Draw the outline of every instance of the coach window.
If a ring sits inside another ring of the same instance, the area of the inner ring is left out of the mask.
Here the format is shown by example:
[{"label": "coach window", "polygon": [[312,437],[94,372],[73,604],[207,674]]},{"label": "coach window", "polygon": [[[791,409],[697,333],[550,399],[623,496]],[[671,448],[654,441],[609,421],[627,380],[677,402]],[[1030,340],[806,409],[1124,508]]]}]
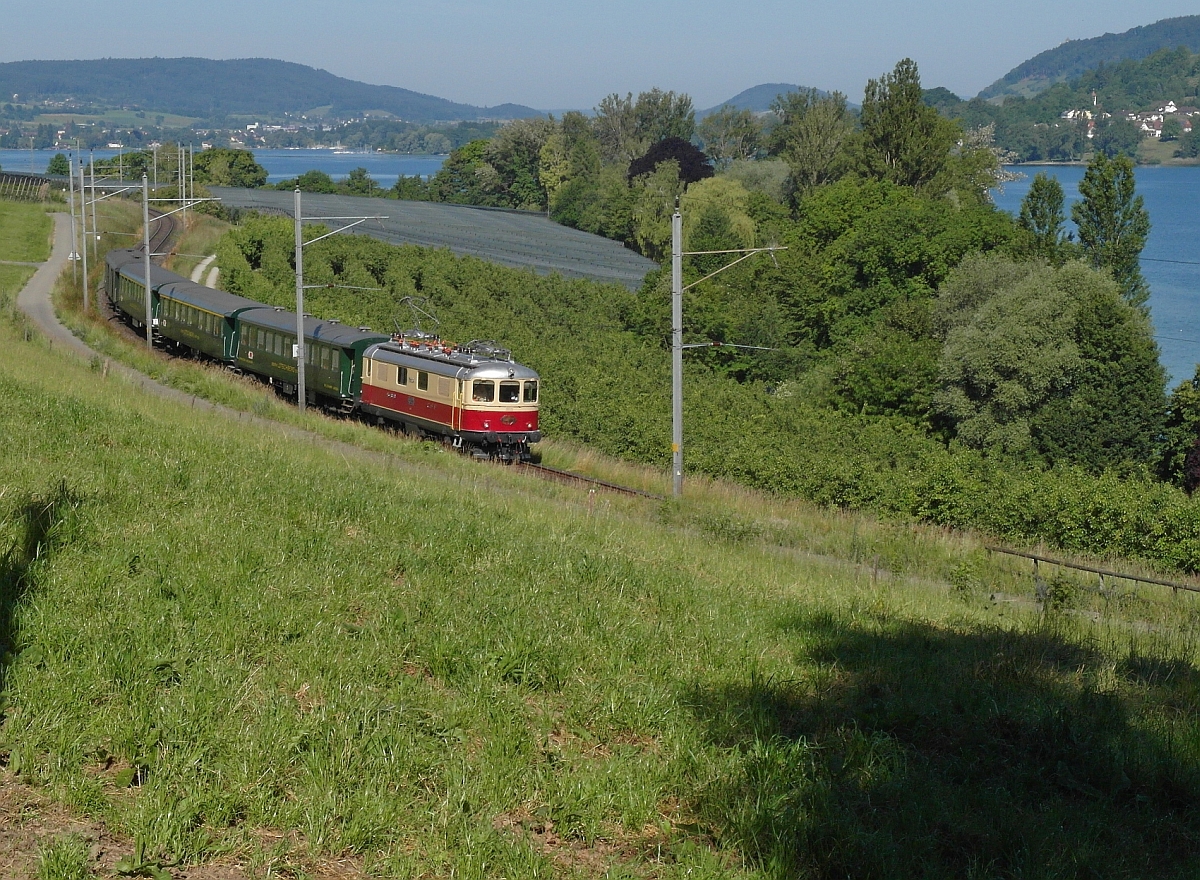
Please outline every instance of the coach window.
[{"label": "coach window", "polygon": [[502,381],[500,384],[499,402],[504,403],[518,403],[520,400],[520,383],[515,381],[511,382]]},{"label": "coach window", "polygon": [[494,400],[495,390],[494,382],[487,380],[474,380],[472,388],[472,400],[476,402],[491,402]]},{"label": "coach window", "polygon": [[418,371],[417,380],[417,384],[418,390],[427,391],[429,386],[429,374],[425,371]]},{"label": "coach window", "polygon": [[524,381],[524,403],[537,403],[537,393],[538,395],[537,381]]}]

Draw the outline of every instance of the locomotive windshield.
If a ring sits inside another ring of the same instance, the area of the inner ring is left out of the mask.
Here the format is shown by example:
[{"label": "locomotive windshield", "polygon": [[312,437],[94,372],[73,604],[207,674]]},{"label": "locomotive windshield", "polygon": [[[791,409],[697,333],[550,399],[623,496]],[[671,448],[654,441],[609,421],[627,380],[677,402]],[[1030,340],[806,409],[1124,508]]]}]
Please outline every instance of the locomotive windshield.
[{"label": "locomotive windshield", "polygon": [[538,391],[537,386],[538,384],[536,380],[524,381],[524,403],[536,403]]},{"label": "locomotive windshield", "polygon": [[473,383],[472,400],[478,402],[493,402],[495,394],[495,385],[493,381],[489,380],[475,380]]},{"label": "locomotive windshield", "polygon": [[520,400],[520,382],[512,381],[514,382],[501,382],[499,400],[502,403],[518,403]]}]

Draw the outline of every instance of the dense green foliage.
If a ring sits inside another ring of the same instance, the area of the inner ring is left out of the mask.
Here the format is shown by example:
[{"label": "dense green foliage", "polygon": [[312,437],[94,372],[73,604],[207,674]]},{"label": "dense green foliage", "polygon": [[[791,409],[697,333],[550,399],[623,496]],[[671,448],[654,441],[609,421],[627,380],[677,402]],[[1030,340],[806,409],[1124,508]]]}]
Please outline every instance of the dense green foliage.
[{"label": "dense green foliage", "polygon": [[1088,72],[1116,66],[1125,61],[1136,61],[1164,50],[1185,47],[1194,52],[1200,52],[1200,16],[1193,15],[1166,19],[1118,34],[1108,33],[1096,38],[1067,41],[1024,62],[980,93],[982,99],[998,98],[1010,94],[1029,96],[1041,91],[1055,83],[1072,80]]},{"label": "dense green foliage", "polygon": [[66,155],[60,152],[55,154],[48,164],[46,173],[50,175],[68,176],[71,172],[71,165]]},{"label": "dense green foliage", "polygon": [[1075,262],[1058,269],[1036,264],[976,258],[960,267],[941,291],[938,316],[947,333],[938,373],[942,389],[934,406],[951,421],[961,442],[980,448],[1000,447],[1012,455],[1036,454],[1048,463],[1072,461],[1096,472],[1134,462],[1152,464],[1162,427],[1165,376],[1145,313],[1125,302],[1116,282]]},{"label": "dense green foliage", "polygon": [[1102,152],[1097,152],[1087,169],[1079,187],[1082,199],[1072,207],[1072,217],[1078,229],[1079,241],[1085,256],[1094,267],[1108,270],[1120,286],[1122,295],[1132,304],[1144,308],[1149,296],[1149,290],[1140,270],[1139,257],[1150,231],[1150,222],[1141,195],[1136,195],[1132,160],[1123,155],[1111,160]]},{"label": "dense green foliage", "polygon": [[204,185],[250,188],[256,188],[266,185],[268,171],[255,161],[253,153],[247,150],[223,148],[215,148],[202,151],[194,156],[193,167],[196,182]]},{"label": "dense green foliage", "polygon": [[[1197,94],[1200,73],[1200,46],[1193,51],[1183,47],[1164,49],[1139,60],[1128,60],[1087,70],[1032,97],[1008,97],[999,105],[977,98],[965,102],[943,89],[926,92],[925,100],[948,117],[959,120],[967,129],[989,124],[994,125],[996,142],[1021,161],[1077,160],[1096,146],[1115,156],[1117,152],[1135,153],[1140,139],[1139,129],[1125,118],[1127,113],[1153,110],[1171,99],[1179,106],[1200,104]],[[1087,119],[1062,119],[1063,112],[1070,110],[1094,112],[1097,116],[1094,140],[1087,137]]]},{"label": "dense green foliage", "polygon": [[[1136,269],[1142,213],[1126,160],[1096,155],[1076,211],[1082,245],[1062,240],[1062,192],[1043,180],[1034,187],[1018,221],[993,207],[986,194],[1001,174],[988,129],[965,134],[924,103],[915,64],[907,60],[868,87],[859,128],[846,117],[844,97],[804,93],[776,101],[782,122],[767,141],[791,183],[748,171],[760,160],[732,160],[721,173],[688,183],[673,152],[684,141],[669,135],[628,165],[614,159],[637,132],[688,124],[687,106],[667,93],[608,101],[607,134],[581,115],[512,124],[491,141],[477,141],[457,151],[428,189],[434,199],[534,208],[541,193],[558,219],[623,238],[658,260],[668,256],[671,212],[678,196],[684,219],[685,258],[685,334],[688,342],[715,343],[688,356],[689,468],[808,498],[1062,542],[1065,538],[1040,517],[1008,522],[1009,491],[1029,479],[1053,494],[1067,481],[1119,472],[1134,485],[1165,469],[1181,482],[1187,450],[1186,426],[1164,434],[1164,375],[1129,267]],[[512,272],[413,248],[395,249],[374,241],[330,239],[315,247],[307,270],[314,280],[382,290],[352,297],[321,289],[308,301],[312,312],[378,328],[394,327],[396,302],[403,295],[427,295],[451,337],[502,339],[545,377],[545,428],[645,462],[666,460],[668,273],[652,273],[639,294]],[[254,219],[232,233],[220,249],[224,283],[233,292],[285,306],[292,298],[291,235],[284,221]],[[729,262],[728,251],[772,244],[785,247],[704,280]],[[928,476],[952,470],[948,498],[930,499]],[[1125,548],[1102,537],[1097,550]],[[612,394],[614,374],[622,375],[621,394]]]},{"label": "dense green foliage", "polygon": [[[813,316],[813,327],[803,326],[788,313],[805,304],[782,297],[798,281],[821,271],[821,251],[781,253],[779,266],[745,270],[750,287],[702,285],[689,293],[684,309],[688,333],[737,333],[786,348],[762,360],[714,351],[712,359],[691,361],[685,376],[688,469],[826,503],[985,529],[997,535],[1101,553],[1125,553],[1187,568],[1200,568],[1200,516],[1181,491],[1137,475],[1092,474],[1115,462],[1157,464],[1146,434],[1120,435],[1161,419],[1161,376],[1144,318],[1115,295],[1113,282],[1077,264],[1062,270],[1081,302],[1069,330],[1082,363],[1110,364],[1095,375],[1083,375],[1078,395],[1049,395],[1035,413],[1037,448],[1059,465],[1047,471],[1035,462],[941,442],[922,427],[937,392],[946,313],[979,324],[990,284],[974,299],[961,292],[971,282],[949,265],[1005,227],[1002,216],[977,208],[960,230],[948,202],[926,200],[885,182],[863,189],[846,183],[822,192],[828,211],[812,212],[815,229],[844,217],[847,205],[879,199],[895,213],[871,222],[869,213],[828,243],[828,271],[842,287],[841,308],[823,317],[817,300],[799,313]],[[407,320],[396,303],[402,295],[426,295],[450,339],[498,338],[544,376],[543,425],[549,436],[571,436],[614,454],[663,465],[669,460],[669,358],[663,346],[669,312],[662,278],[640,293],[512,270],[415,247],[396,248],[361,237],[334,237],[306,251],[306,277],[361,287],[384,287],[379,293],[314,289],[305,303],[312,312],[382,329]],[[237,228],[220,246],[223,283],[235,292],[286,307],[294,295],[288,222],[264,217]],[[926,222],[947,224],[941,240],[889,241],[902,219],[916,229]],[[895,260],[924,245],[923,272],[910,277]],[[861,253],[863,264],[854,272],[841,267],[848,253]],[[1059,416],[1070,419],[1071,437],[1051,430]],[[873,287],[856,288],[852,278],[868,272]],[[863,307],[873,295],[882,301],[874,315]],[[805,342],[788,347],[787,328]],[[900,209],[927,212],[909,220]],[[1012,272],[1049,271],[1014,265]],[[1105,426],[1110,414],[1122,424]]]}]

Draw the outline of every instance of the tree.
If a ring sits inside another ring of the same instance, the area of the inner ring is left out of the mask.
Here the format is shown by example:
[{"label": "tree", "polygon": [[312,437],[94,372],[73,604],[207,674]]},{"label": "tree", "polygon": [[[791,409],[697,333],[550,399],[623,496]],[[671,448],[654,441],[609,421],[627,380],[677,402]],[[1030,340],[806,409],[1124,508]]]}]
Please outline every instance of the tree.
[{"label": "tree", "polygon": [[1027,194],[1022,200],[1017,224],[1029,237],[1028,253],[1053,263],[1058,262],[1064,240],[1063,229],[1065,222],[1063,189],[1058,180],[1042,172],[1036,175]]},{"label": "tree", "polygon": [[489,141],[480,138],[452,151],[440,170],[430,179],[429,192],[431,201],[490,206],[496,206],[500,203],[496,196],[499,185],[498,175],[486,160]]},{"label": "tree", "polygon": [[630,162],[644,151],[646,145],[640,140],[637,130],[637,123],[632,93],[628,93],[624,98],[615,93],[605,96],[595,110],[594,129],[601,146],[602,156],[605,161],[623,163]]},{"label": "tree", "polygon": [[980,204],[991,203],[993,190],[1008,182],[1021,179],[1023,174],[1006,170],[1003,166],[1016,160],[1016,155],[995,145],[994,140],[995,128],[993,123],[966,130],[957,144],[952,147],[943,168],[928,186],[931,193],[947,195],[956,200]]},{"label": "tree", "polygon": [[1132,156],[1136,154],[1141,141],[1141,133],[1138,127],[1132,122],[1124,118],[1112,118],[1098,127],[1093,140],[1094,149],[1110,158],[1114,158],[1121,154]]},{"label": "tree", "polygon": [[582,179],[589,181],[595,177],[600,168],[599,144],[592,130],[589,120],[576,110],[564,114],[562,121],[546,140],[539,152],[538,177],[552,211],[556,204],[559,193],[568,182]]},{"label": "tree", "polygon": [[64,176],[69,176],[71,173],[70,163],[64,153],[56,153],[54,157],[49,162],[46,173],[49,175]]},{"label": "tree", "polygon": [[634,189],[636,199],[633,209],[633,231],[635,240],[641,253],[653,260],[662,260],[669,252],[671,237],[671,221],[675,199],[683,189],[682,174],[676,160],[667,159],[655,165],[653,171],[638,176]]},{"label": "tree", "polygon": [[346,180],[341,183],[346,192],[354,195],[369,196],[374,194],[379,189],[379,185],[371,178],[366,168],[362,167],[357,167],[350,172]]},{"label": "tree", "polygon": [[865,175],[907,186],[919,187],[931,181],[944,166],[950,150],[959,138],[958,126],[924,103],[917,65],[910,59],[902,59],[891,74],[885,74],[880,80],[870,80],[866,86],[860,119],[862,128],[858,148],[858,167]]},{"label": "tree", "polygon": [[296,179],[295,184],[302,192],[317,193],[335,193],[337,188],[332,178],[324,171],[314,169],[303,173]]},{"label": "tree", "polygon": [[1183,126],[1181,121],[1175,116],[1171,116],[1170,118],[1164,119],[1161,132],[1161,141],[1166,142],[1177,141],[1183,134]]},{"label": "tree", "polygon": [[1135,195],[1134,167],[1131,158],[1123,155],[1110,159],[1104,152],[1096,151],[1078,188],[1083,199],[1072,206],[1072,217],[1078,228],[1079,240],[1088,261],[1093,267],[1107,269],[1117,282],[1126,301],[1143,309],[1150,293],[1140,270],[1139,257],[1150,231],[1150,222],[1141,195]]},{"label": "tree", "polygon": [[1130,463],[1151,464],[1162,427],[1164,376],[1147,316],[1124,301],[1114,280],[1077,262],[1058,267],[1014,263],[1002,257],[988,255],[965,262],[947,281],[940,298],[960,306],[949,325],[938,370],[941,387],[933,405],[966,445],[1044,460],[1047,464],[1072,463],[1097,471]]},{"label": "tree", "polygon": [[738,159],[752,159],[758,154],[762,137],[762,128],[753,113],[746,109],[739,110],[729,105],[724,106],[705,117],[699,124],[697,132],[703,143],[704,151],[714,162],[717,167],[723,169]]},{"label": "tree", "polygon": [[669,138],[691,139],[696,132],[694,108],[690,96],[653,88],[648,92],[640,93],[634,109],[637,136],[650,145]]},{"label": "tree", "polygon": [[392,191],[396,198],[402,200],[429,201],[429,183],[417,173],[410,177],[400,174],[395,185],[393,186]]},{"label": "tree", "polygon": [[654,88],[650,91],[640,93],[635,101],[629,92],[624,98],[614,93],[605,97],[595,110],[594,129],[601,146],[602,157],[608,162],[627,163],[644,153],[647,148],[660,141],[670,138],[689,140],[695,133],[695,119],[691,98],[686,95]]},{"label": "tree", "polygon": [[690,142],[678,137],[672,137],[655,143],[644,155],[634,160],[629,166],[627,177],[631,180],[644,174],[652,173],[664,162],[672,161],[676,163],[680,180],[684,185],[713,176],[714,172],[707,156]]},{"label": "tree", "polygon": [[771,154],[780,156],[788,165],[791,178],[791,198],[794,206],[803,195],[840,175],[845,169],[845,148],[853,130],[852,120],[848,111],[846,97],[838,92],[823,96],[814,90],[791,92],[777,97],[770,107],[780,122],[771,134]]},{"label": "tree", "polygon": [[552,119],[525,119],[515,121],[503,127],[489,143],[486,152],[487,163],[496,171],[498,192],[495,197],[496,203],[507,207],[542,210],[546,205],[547,195],[539,176],[540,154],[548,139],[557,133],[558,127]]},{"label": "tree", "polygon": [[256,188],[265,186],[268,174],[265,168],[256,162],[251,151],[227,148],[215,148],[202,151],[194,157],[194,165],[197,182],[208,185],[248,188]]},{"label": "tree", "polygon": [[1193,130],[1184,135],[1179,142],[1179,147],[1174,151],[1174,156],[1178,158],[1194,158],[1200,155],[1200,129],[1193,125]]},{"label": "tree", "polygon": [[1164,446],[1160,474],[1165,479],[1172,481],[1192,495],[1200,485],[1200,365],[1192,378],[1178,385],[1171,394],[1167,403],[1164,436]]}]

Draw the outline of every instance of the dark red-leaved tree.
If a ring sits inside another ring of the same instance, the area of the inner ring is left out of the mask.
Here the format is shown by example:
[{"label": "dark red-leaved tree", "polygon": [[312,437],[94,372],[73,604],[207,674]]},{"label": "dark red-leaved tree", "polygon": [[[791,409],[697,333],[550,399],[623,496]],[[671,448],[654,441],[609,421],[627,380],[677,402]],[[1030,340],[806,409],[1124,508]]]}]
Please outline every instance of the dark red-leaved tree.
[{"label": "dark red-leaved tree", "polygon": [[675,160],[679,163],[679,178],[682,183],[688,184],[713,176],[714,170],[707,155],[688,141],[679,137],[670,137],[655,143],[643,156],[631,162],[627,175],[630,180],[642,174],[651,173],[664,161]]}]

